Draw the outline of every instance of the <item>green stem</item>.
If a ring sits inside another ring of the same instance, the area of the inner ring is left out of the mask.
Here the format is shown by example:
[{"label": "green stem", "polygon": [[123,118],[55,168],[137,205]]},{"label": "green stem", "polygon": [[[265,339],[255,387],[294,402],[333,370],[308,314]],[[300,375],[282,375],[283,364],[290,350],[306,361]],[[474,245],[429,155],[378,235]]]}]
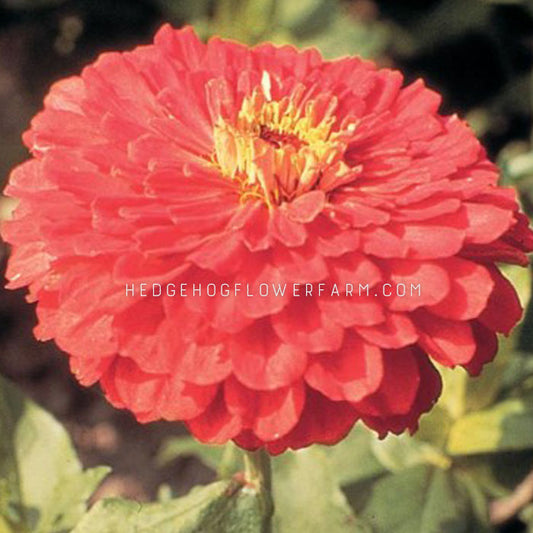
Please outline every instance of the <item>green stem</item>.
[{"label": "green stem", "polygon": [[263,527],[263,533],[271,533],[272,529],[272,517],[274,509],[272,493],[272,475],[271,470],[270,457],[266,451],[262,450],[252,452],[248,451],[244,451],[244,478],[246,483],[256,488],[263,513],[264,518]]}]

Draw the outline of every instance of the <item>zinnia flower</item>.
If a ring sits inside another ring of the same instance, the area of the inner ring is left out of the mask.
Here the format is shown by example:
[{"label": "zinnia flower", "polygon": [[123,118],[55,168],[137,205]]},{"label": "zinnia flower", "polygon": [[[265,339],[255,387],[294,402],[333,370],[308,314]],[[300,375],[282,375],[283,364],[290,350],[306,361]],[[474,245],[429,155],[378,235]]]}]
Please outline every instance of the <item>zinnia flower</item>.
[{"label": "zinnia flower", "polygon": [[[140,421],[181,420],[202,441],[219,444],[232,439],[245,449],[264,447],[272,453],[316,443],[336,443],[360,420],[380,434],[416,429],[419,418],[438,398],[442,383],[432,361],[451,367],[459,365],[476,375],[497,351],[497,332],[508,334],[522,314],[515,291],[494,263],[528,264],[525,252],[533,249],[533,238],[512,190],[497,187],[498,172],[467,125],[456,116],[439,116],[440,96],[418,81],[403,88],[403,75],[355,57],[325,62],[318,52],[264,44],[253,48],[216,38],[204,45],[190,28],[177,31],[166,25],[157,33],[154,44],[125,53],[104,53],[80,75],[57,82],[23,138],[34,157],[14,170],[5,193],[21,200],[13,220],[3,225],[3,238],[14,246],[7,272],[10,288],[29,287],[29,300],[37,302],[37,338],[54,340],[69,355],[72,371],[83,385],[99,382],[112,405],[131,410]],[[140,296],[140,283],[185,286],[213,283],[217,286],[299,283],[314,290],[313,295],[286,293],[250,298],[244,290],[232,295]],[[317,293],[319,285],[346,288],[349,283],[368,285],[369,295]],[[420,286],[420,294],[390,292],[384,288]],[[136,285],[135,295],[126,294],[125,287]]]}]

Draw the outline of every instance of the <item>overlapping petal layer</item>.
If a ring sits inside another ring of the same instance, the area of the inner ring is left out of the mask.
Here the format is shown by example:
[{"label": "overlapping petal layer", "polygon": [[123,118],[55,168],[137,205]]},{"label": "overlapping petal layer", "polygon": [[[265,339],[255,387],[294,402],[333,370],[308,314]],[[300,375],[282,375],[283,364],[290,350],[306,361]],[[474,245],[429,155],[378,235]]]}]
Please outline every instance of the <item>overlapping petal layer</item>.
[{"label": "overlapping petal layer", "polygon": [[[14,170],[5,193],[21,200],[13,220],[4,224],[1,235],[14,246],[7,273],[10,288],[29,286],[29,299],[38,302],[38,339],[53,339],[69,354],[72,370],[84,385],[99,381],[112,404],[132,410],[139,420],[183,420],[198,439],[218,444],[231,439],[245,448],[266,447],[272,454],[318,442],[330,444],[340,440],[358,418],[381,434],[416,429],[420,415],[430,409],[440,393],[440,379],[431,361],[450,366],[460,365],[476,375],[497,349],[496,332],[508,333],[522,314],[514,289],[494,265],[499,261],[526,265],[533,238],[512,190],[497,187],[498,172],[466,124],[458,118],[438,115],[440,97],[419,81],[403,88],[402,74],[354,57],[327,62],[315,51],[265,45],[251,48],[216,38],[203,45],[191,29],[175,30],[166,25],[156,35],[154,44],[125,53],[105,53],[78,76],[55,83],[24,139],[34,158]],[[177,294],[141,295],[141,284],[175,286]],[[229,296],[206,294],[206,285],[240,287]],[[272,290],[280,284],[302,284],[301,294]],[[268,295],[250,297],[244,287],[270,286]],[[364,294],[348,294],[348,285],[367,287]],[[193,284],[203,285],[203,294],[191,294]],[[327,292],[336,283],[340,293]],[[134,296],[124,289],[136,285]],[[393,288],[408,287],[405,295]]]}]

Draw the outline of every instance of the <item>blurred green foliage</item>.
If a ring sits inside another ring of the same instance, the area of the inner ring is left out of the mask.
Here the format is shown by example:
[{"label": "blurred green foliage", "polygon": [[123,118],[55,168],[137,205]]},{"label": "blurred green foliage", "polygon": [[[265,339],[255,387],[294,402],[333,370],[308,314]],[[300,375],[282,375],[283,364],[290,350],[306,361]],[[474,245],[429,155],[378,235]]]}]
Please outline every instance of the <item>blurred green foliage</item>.
[{"label": "blurred green foliage", "polygon": [[25,397],[11,384],[0,376],[0,533],[62,533],[70,531],[85,513],[87,500],[109,471],[108,467],[99,467],[83,471],[67,432],[51,416]]},{"label": "blurred green foliage", "polygon": [[184,20],[193,25],[202,37],[206,38],[212,35],[216,35],[240,41],[252,45],[267,40],[280,44],[293,44],[299,46],[317,46],[326,57],[335,57],[341,55],[358,54],[368,57],[378,56],[384,49],[387,43],[389,34],[385,24],[376,20],[363,23],[349,8],[349,4],[338,0],[303,0],[293,1],[271,0],[201,0],[197,2],[185,2],[173,0],[158,0],[169,20]]}]

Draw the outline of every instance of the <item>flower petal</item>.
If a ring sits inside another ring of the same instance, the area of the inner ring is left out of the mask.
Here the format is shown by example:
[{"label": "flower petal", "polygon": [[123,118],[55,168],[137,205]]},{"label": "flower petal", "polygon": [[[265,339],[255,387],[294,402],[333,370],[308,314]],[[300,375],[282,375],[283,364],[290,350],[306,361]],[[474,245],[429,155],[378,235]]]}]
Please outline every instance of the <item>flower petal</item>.
[{"label": "flower petal", "polygon": [[293,298],[290,304],[271,318],[273,328],[281,340],[295,346],[304,351],[312,353],[337,350],[342,344],[344,329],[330,319],[328,315],[322,312],[318,306],[312,302],[306,301],[307,296]]},{"label": "flower petal", "polygon": [[493,290],[494,284],[490,274],[485,267],[476,263],[458,258],[449,258],[441,262],[442,266],[447,268],[451,279],[450,289],[445,298],[436,304],[427,308],[430,312],[443,317],[455,320],[469,320],[479,316],[486,307],[489,297]]},{"label": "flower petal", "polygon": [[476,349],[476,345],[471,326],[468,322],[455,321],[442,318],[437,318],[426,312],[421,310],[416,312],[415,322],[420,335],[419,345],[433,358],[440,363],[446,366],[466,365],[471,361],[474,356]]},{"label": "flower petal", "polygon": [[305,379],[308,384],[332,400],[344,400],[352,402],[356,402],[376,391],[380,384],[383,377],[382,351],[377,347],[367,343],[352,333],[346,337],[341,349],[334,353],[327,353],[313,356],[310,360],[310,364],[306,373]]},{"label": "flower petal", "polygon": [[279,340],[269,323],[265,320],[260,320],[245,330],[234,336],[229,342],[229,351],[232,361],[234,375],[247,387],[260,390],[272,390],[289,385],[303,376],[307,362],[307,355],[303,350]]}]

